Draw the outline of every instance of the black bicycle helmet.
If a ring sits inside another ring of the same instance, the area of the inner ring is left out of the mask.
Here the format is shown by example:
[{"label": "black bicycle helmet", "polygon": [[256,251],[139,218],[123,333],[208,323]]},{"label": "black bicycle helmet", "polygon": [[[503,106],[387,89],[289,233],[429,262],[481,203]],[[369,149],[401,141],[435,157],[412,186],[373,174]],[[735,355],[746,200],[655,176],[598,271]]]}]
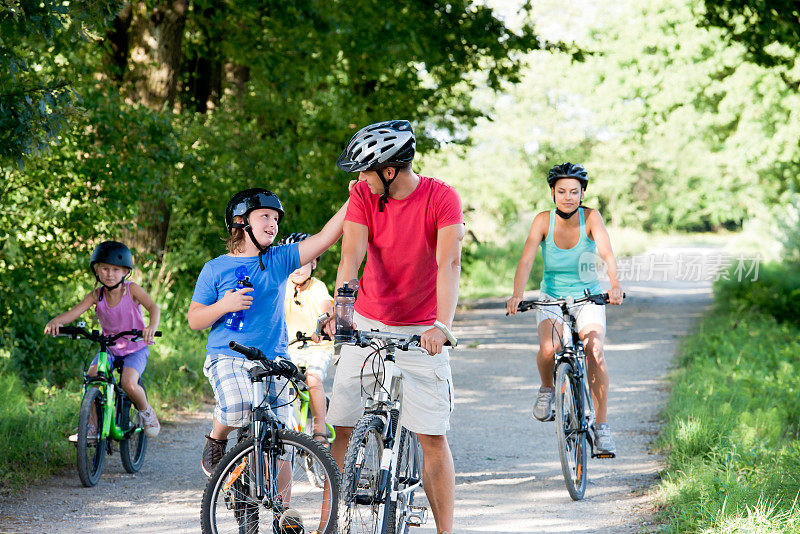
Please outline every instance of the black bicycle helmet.
[{"label": "black bicycle helmet", "polygon": [[[266,208],[273,209],[278,212],[278,224],[282,221],[284,215],[284,211],[281,203],[277,196],[269,190],[261,188],[251,188],[236,193],[229,201],[226,208],[226,225],[229,233],[232,233],[234,228],[240,228],[247,232],[253,242],[259,251],[258,259],[261,270],[265,269],[263,262],[263,254],[269,249],[269,245],[265,247],[261,246],[255,236],[249,223],[248,216],[253,210]],[[235,216],[241,216],[244,223],[239,223],[232,221]]]},{"label": "black bicycle helmet", "polygon": [[[104,241],[97,245],[90,256],[90,270],[95,276],[96,280],[102,284],[105,289],[113,290],[124,282],[128,275],[127,273],[118,283],[113,286],[107,286],[101,282],[99,277],[94,269],[95,263],[104,263],[127,268],[132,271],[134,263],[133,256],[129,248],[121,242],[113,241]],[[99,298],[102,299],[102,291]]]},{"label": "black bicycle helmet", "polygon": [[[251,188],[236,193],[229,201],[226,208],[226,224],[229,234],[235,228],[245,228],[247,225],[247,217],[251,211],[256,209],[267,208],[273,209],[279,212],[278,222],[280,223],[284,215],[284,211],[281,203],[277,196],[269,190],[261,188]],[[232,219],[236,216],[240,216],[244,219],[245,223],[234,223]]]},{"label": "black bicycle helmet", "polygon": [[566,162],[559,165],[553,166],[549,171],[547,181],[550,187],[553,188],[558,180],[564,178],[574,178],[579,180],[584,191],[587,189],[588,183],[588,173],[582,165]]},{"label": "black bicycle helmet", "polygon": [[104,241],[96,246],[90,257],[90,269],[94,272],[93,267],[95,263],[104,263],[133,269],[133,255],[127,246],[122,243],[114,241]]},{"label": "black bicycle helmet", "polygon": [[387,181],[382,170],[388,167],[404,167],[413,161],[415,154],[416,144],[412,126],[408,120],[391,120],[373,124],[365,127],[358,131],[351,139],[337,160],[337,166],[346,172],[376,171],[384,186],[384,191],[379,200],[379,211],[383,211],[384,206],[389,197],[389,189],[395,178]]}]

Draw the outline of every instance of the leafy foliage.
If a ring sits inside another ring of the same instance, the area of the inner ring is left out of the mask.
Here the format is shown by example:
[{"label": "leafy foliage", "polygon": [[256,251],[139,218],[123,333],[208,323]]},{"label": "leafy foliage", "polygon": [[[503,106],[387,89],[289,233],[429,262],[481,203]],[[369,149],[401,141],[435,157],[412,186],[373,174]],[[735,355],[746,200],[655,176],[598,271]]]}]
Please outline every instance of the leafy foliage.
[{"label": "leafy foliage", "polygon": [[745,46],[749,59],[760,65],[768,67],[782,66],[791,68],[795,65],[797,55],[800,51],[800,9],[794,0],[770,0],[766,1],[744,0],[704,0],[705,11],[699,15],[701,25],[707,27],[715,27],[723,29],[728,39]]}]

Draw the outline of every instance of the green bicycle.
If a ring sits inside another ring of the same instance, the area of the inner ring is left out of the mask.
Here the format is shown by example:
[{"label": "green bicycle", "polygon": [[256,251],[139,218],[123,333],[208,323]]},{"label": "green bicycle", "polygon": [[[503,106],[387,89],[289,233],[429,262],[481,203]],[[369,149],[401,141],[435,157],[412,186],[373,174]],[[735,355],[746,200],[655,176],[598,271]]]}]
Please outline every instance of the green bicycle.
[{"label": "green bicycle", "polygon": [[[289,394],[295,397],[289,415],[288,427],[298,432],[313,436],[314,423],[310,408],[310,394],[306,385],[301,382],[296,391]],[[322,474],[317,471],[318,463],[312,462],[310,458],[301,458],[310,483],[319,488],[323,488],[325,481]],[[299,330],[294,340],[288,344],[292,345],[298,343],[302,343],[299,348],[303,349],[312,338]],[[328,437],[328,442],[332,443],[336,436],[334,427],[326,422]],[[306,368],[301,365],[298,370],[305,376]],[[326,409],[330,399],[326,394]]]},{"label": "green bicycle", "polygon": [[[77,436],[77,467],[79,476],[84,486],[89,487],[96,485],[101,475],[106,454],[113,454],[113,441],[120,442],[120,456],[124,469],[129,473],[135,473],[139,471],[143,463],[147,445],[147,438],[138,420],[138,410],[114,378],[113,371],[107,349],[118,339],[124,336],[133,336],[134,339],[142,335],[142,330],[130,330],[107,336],[96,330],[89,332],[85,329],[85,323],[80,322],[75,326],[61,326],[58,334],[74,339],[83,338],[99,344],[98,367],[96,376],[84,375],[83,395],[81,403]],[[162,332],[158,331],[154,336],[161,336]]]}]

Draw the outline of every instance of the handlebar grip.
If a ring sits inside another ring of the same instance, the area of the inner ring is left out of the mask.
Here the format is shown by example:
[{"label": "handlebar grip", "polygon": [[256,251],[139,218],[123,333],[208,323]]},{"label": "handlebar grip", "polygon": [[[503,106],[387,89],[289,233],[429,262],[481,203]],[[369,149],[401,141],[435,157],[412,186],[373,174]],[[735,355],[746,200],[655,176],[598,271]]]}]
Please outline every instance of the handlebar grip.
[{"label": "handlebar grip", "polygon": [[162,337],[162,331],[157,331],[154,333],[154,337]]},{"label": "handlebar grip", "polygon": [[254,347],[250,347],[246,346],[240,344],[235,341],[229,341],[229,348],[244,355],[247,359],[252,360],[260,360],[264,359],[263,353],[258,349]]}]

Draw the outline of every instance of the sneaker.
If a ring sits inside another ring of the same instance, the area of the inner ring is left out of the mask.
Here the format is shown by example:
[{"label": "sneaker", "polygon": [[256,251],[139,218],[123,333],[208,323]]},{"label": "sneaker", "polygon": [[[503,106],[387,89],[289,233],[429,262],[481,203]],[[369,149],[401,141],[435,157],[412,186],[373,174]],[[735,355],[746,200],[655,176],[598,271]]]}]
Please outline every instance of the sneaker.
[{"label": "sneaker", "polygon": [[553,408],[554,394],[554,387],[540,387],[538,393],[537,399],[533,411],[533,417],[540,421],[551,421],[555,419],[555,413]]},{"label": "sneaker", "polygon": [[301,516],[297,510],[290,508],[283,512],[280,516],[275,519],[276,524],[273,527],[274,532],[278,534],[304,534],[304,528]]},{"label": "sneaker", "polygon": [[206,435],[207,441],[203,451],[201,465],[203,470],[208,477],[211,477],[225,453],[228,440],[218,440]]},{"label": "sneaker", "polygon": [[606,423],[599,423],[596,425],[595,436],[595,455],[615,455],[616,451],[614,441],[611,435],[611,431],[610,426]]},{"label": "sneaker", "polygon": [[160,431],[160,424],[152,406],[148,405],[147,409],[138,413],[139,421],[143,427],[146,435],[151,438],[156,437]]}]

